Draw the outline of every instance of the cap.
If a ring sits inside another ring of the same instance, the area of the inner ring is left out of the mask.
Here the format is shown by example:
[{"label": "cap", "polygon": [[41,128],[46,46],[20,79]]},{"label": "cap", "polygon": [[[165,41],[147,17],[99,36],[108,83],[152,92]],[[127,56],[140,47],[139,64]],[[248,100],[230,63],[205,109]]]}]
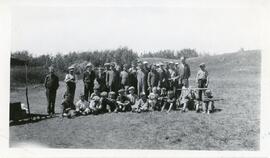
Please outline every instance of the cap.
[{"label": "cap", "polygon": [[89,63],[85,66],[87,67],[91,67],[92,65],[92,63]]},{"label": "cap", "polygon": [[168,95],[171,96],[175,93],[172,91],[168,91]]},{"label": "cap", "polygon": [[118,89],[118,93],[122,93],[126,91],[124,89],[120,89],[119,91]]},{"label": "cap", "polygon": [[169,64],[173,64],[172,60],[171,62],[170,60]]},{"label": "cap", "polygon": [[113,91],[109,92],[109,95],[113,95],[117,94]]},{"label": "cap", "polygon": [[130,90],[134,90],[136,89],[132,86],[128,88],[129,92]]},{"label": "cap", "polygon": [[68,67],[68,70],[71,70],[76,68],[72,65],[73,66]]},{"label": "cap", "polygon": [[104,63],[104,66],[109,66],[111,64],[107,63]]},{"label": "cap", "polygon": [[207,89],[205,92],[205,94],[211,95],[211,93],[212,93],[210,89]]},{"label": "cap", "polygon": [[142,96],[146,96],[147,95],[143,92],[141,93],[140,94],[141,98]]},{"label": "cap", "polygon": [[148,64],[148,62],[146,61],[144,61],[143,64]]},{"label": "cap", "polygon": [[166,92],[166,88],[162,87],[164,88],[161,88],[161,90],[165,90]]},{"label": "cap", "polygon": [[104,91],[99,95],[102,97],[107,97],[108,93]]},{"label": "cap", "polygon": [[99,101],[100,97],[98,96],[94,96],[92,99],[95,101]]},{"label": "cap", "polygon": [[180,63],[176,62],[175,65],[178,65]]}]

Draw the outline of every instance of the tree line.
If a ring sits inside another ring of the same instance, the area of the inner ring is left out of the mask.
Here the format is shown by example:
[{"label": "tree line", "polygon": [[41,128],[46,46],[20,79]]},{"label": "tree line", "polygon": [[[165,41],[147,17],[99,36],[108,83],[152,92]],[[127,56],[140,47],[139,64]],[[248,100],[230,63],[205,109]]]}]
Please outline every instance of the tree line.
[{"label": "tree line", "polygon": [[141,55],[141,57],[148,58],[156,57],[159,58],[174,59],[178,59],[183,56],[185,56],[187,58],[198,57],[199,55],[197,51],[194,49],[187,48],[180,50],[176,51],[172,50],[162,50],[155,52],[149,52]]}]

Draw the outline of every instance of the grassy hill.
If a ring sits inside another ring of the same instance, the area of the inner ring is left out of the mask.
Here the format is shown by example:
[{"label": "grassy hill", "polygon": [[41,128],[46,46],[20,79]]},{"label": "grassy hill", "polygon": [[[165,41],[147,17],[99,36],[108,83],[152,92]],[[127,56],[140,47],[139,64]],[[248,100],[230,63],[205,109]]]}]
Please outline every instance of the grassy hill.
[{"label": "grassy hill", "polygon": [[[192,150],[259,150],[260,114],[260,83],[261,53],[258,51],[251,51],[247,52],[226,54],[206,57],[193,58],[186,61],[190,64],[192,72],[191,79],[191,85],[195,86],[194,78],[198,69],[198,65],[202,62],[206,63],[210,76],[210,87],[213,91],[214,96],[226,99],[215,103],[216,108],[221,110],[210,115],[190,111],[186,113],[181,113],[178,111],[174,111],[168,114],[161,112],[153,112],[136,114],[134,113],[118,113],[98,115],[96,116],[91,115],[83,117],[79,117],[71,120],[59,117],[28,124],[24,124],[10,127],[10,146],[15,147],[22,142],[33,142],[44,146],[58,148],[110,148],[117,149],[121,148],[128,149],[169,149]],[[46,99],[44,89],[42,87],[29,89],[29,99],[31,107],[31,111],[35,113],[46,113]],[[61,111],[60,102],[65,90],[65,86],[62,82],[57,94],[56,109],[56,113]],[[12,91],[10,97],[11,101],[20,101],[25,102],[24,91]],[[75,99],[79,98],[79,93],[83,91],[83,82],[78,80]],[[142,59],[151,62],[158,62],[167,60],[154,58],[148,59]]]}]

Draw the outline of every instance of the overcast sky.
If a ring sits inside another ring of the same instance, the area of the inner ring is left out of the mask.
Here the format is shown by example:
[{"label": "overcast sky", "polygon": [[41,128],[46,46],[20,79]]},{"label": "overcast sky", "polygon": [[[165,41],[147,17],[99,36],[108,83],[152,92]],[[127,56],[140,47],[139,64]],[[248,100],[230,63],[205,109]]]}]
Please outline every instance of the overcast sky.
[{"label": "overcast sky", "polygon": [[12,8],[12,38],[11,51],[26,50],[35,55],[48,54],[54,54],[58,52],[65,53],[72,51],[115,49],[121,46],[126,46],[138,52],[155,51],[165,49],[179,50],[185,48],[193,48],[200,52],[221,53],[236,51],[242,47],[246,49],[260,49],[261,45],[261,16],[259,6],[237,7],[202,7],[198,6],[192,7],[171,6],[161,5],[154,6],[148,5],[140,5],[118,6],[110,5],[104,6],[88,6],[84,7],[76,6],[31,6],[18,6]]}]

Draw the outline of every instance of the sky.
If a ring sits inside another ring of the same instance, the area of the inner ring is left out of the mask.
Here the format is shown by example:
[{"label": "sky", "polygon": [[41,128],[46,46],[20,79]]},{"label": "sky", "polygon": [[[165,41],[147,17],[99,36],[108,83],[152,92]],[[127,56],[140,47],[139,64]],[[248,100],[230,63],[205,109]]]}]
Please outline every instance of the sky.
[{"label": "sky", "polygon": [[230,5],[213,7],[194,5],[189,6],[165,5],[163,3],[159,5],[95,5],[81,6],[75,5],[63,6],[59,5],[31,6],[24,5],[20,6],[14,6],[11,11],[11,51],[27,50],[34,55],[64,53],[75,51],[97,50],[114,49],[125,46],[139,53],[144,53],[150,51],[155,51],[167,49],[176,50],[180,50],[184,48],[190,48],[195,49],[201,53],[205,53],[215,54],[238,51],[240,48],[249,49],[260,49],[261,45],[261,34],[262,22],[260,8],[258,5],[234,6]]}]

